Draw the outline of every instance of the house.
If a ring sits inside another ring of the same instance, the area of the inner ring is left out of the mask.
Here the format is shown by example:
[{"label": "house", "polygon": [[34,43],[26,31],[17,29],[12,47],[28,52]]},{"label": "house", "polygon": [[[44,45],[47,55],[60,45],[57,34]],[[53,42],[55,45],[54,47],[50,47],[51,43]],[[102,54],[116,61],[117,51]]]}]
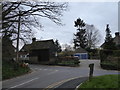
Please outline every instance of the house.
[{"label": "house", "polygon": [[79,58],[80,59],[88,59],[88,53],[85,49],[81,48],[77,49],[76,48],[74,56]]},{"label": "house", "polygon": [[54,41],[52,39],[50,40],[46,40],[36,41],[36,38],[34,38],[33,37],[32,42],[31,44],[25,44],[20,51],[19,54],[20,59],[24,60],[28,60],[32,63],[38,63],[52,60],[55,56],[56,52]]},{"label": "house", "polygon": [[[118,31],[117,33],[116,31],[115,36],[113,39],[114,44],[115,42],[115,46],[116,46],[120,47],[120,33]],[[100,46],[102,50],[103,46],[104,48],[105,43],[104,43]]]},{"label": "house", "polygon": [[120,45],[120,33],[118,32],[116,32],[115,35],[114,39],[113,37],[114,40],[113,41],[117,46]]}]

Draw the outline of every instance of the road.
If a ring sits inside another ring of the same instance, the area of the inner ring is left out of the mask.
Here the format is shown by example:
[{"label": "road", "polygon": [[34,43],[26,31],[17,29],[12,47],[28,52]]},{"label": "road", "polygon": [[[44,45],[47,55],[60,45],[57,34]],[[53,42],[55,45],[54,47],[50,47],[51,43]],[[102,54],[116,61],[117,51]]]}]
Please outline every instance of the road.
[{"label": "road", "polygon": [[101,69],[99,64],[99,60],[82,60],[79,62],[81,62],[79,67],[71,67],[59,66],[55,66],[39,65],[30,65],[30,67],[32,70],[32,72],[28,74],[23,75],[12,79],[6,80],[2,82],[2,88],[9,88],[6,90],[10,89],[8,90],[15,88],[42,88],[40,89],[47,88],[53,88],[57,87],[66,82],[77,78],[84,77],[88,77],[89,73],[89,69],[88,65],[91,63],[94,63],[95,67],[94,70],[94,74],[92,75],[96,76],[110,74],[118,74],[118,71],[112,70],[105,70]]}]

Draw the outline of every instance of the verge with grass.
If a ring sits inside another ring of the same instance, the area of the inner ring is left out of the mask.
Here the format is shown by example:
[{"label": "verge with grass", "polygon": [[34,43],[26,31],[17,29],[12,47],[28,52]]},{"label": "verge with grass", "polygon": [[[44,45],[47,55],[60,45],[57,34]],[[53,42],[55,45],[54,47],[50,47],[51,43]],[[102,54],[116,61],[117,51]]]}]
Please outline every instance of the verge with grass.
[{"label": "verge with grass", "polygon": [[89,81],[87,81],[83,83],[79,86],[78,90],[81,90],[83,88],[119,88],[120,84],[120,79],[117,78],[120,77],[120,75],[104,75],[102,76],[98,76],[94,77]]},{"label": "verge with grass", "polygon": [[8,79],[18,76],[25,74],[29,72],[30,72],[30,68],[28,67],[23,67],[19,65],[15,65],[17,64],[12,62],[7,61],[3,61],[2,66],[2,80]]}]

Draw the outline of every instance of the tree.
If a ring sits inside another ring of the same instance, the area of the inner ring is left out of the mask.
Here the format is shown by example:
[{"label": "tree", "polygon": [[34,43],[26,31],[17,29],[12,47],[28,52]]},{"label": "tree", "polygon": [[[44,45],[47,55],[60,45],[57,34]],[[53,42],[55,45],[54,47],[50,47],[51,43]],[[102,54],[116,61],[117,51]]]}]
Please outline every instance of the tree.
[{"label": "tree", "polygon": [[106,29],[106,34],[105,41],[106,43],[112,41],[112,37],[111,32],[109,28],[109,24],[107,24]]},{"label": "tree", "polygon": [[71,45],[67,44],[63,44],[62,47],[64,50],[62,50],[67,52],[68,51],[73,51],[73,47]]},{"label": "tree", "polygon": [[50,1],[44,2],[38,2],[31,0],[33,1],[28,1],[22,2],[22,0],[18,1],[20,2],[15,1],[17,2],[2,2],[2,27],[1,34],[2,32],[2,37],[9,35],[12,35],[11,40],[17,40],[17,47],[16,45],[17,53],[17,57],[16,59],[18,60],[19,43],[19,39],[20,39],[26,43],[26,41],[27,41],[33,37],[33,32],[34,28],[41,29],[42,25],[40,22],[40,17],[44,17],[49,19],[55,23],[59,25],[61,25],[62,24],[60,18],[61,15],[62,17],[62,12],[66,10],[67,6],[67,3],[63,3],[49,2]]},{"label": "tree", "polygon": [[77,33],[73,35],[76,37],[73,39],[74,46],[75,50],[77,48],[84,48],[84,50],[87,46],[87,37],[86,30],[82,28],[86,25],[85,24],[83,21],[83,19],[82,21],[79,17],[74,23],[76,24],[73,26],[77,27]]},{"label": "tree", "polygon": [[15,48],[12,44],[11,38],[10,40],[11,35],[6,35],[8,36],[4,36],[2,39],[2,58],[3,60],[7,60],[8,61],[13,59],[14,57],[15,59]]},{"label": "tree", "polygon": [[113,40],[110,29],[109,28],[109,24],[107,24],[106,29],[106,34],[105,41],[103,45],[103,48],[106,49],[116,49],[115,44],[113,41]]},{"label": "tree", "polygon": [[22,2],[22,0],[18,2],[2,2],[2,31],[1,31],[3,36],[6,35],[7,35],[11,34],[12,36],[12,40],[16,40],[17,36],[17,32],[18,28],[17,27],[19,20],[18,21],[19,16],[21,17],[20,24],[21,22],[20,29],[20,39],[25,42],[26,41],[27,41],[33,37],[33,32],[34,28],[37,28],[39,31],[42,27],[42,25],[39,18],[47,18],[54,22],[55,23],[59,25],[62,25],[61,21],[60,16],[62,16],[62,12],[66,10],[67,8],[67,3],[62,3],[52,2],[46,1],[48,2],[40,2],[32,1],[34,0]]},{"label": "tree", "polygon": [[62,51],[62,50],[60,45],[57,39],[55,42],[55,46],[58,54],[59,53]]},{"label": "tree", "polygon": [[87,48],[91,49],[95,48],[98,43],[99,45],[100,40],[100,36],[99,31],[94,25],[90,25],[86,24],[85,26],[87,37],[87,44],[88,42]]}]

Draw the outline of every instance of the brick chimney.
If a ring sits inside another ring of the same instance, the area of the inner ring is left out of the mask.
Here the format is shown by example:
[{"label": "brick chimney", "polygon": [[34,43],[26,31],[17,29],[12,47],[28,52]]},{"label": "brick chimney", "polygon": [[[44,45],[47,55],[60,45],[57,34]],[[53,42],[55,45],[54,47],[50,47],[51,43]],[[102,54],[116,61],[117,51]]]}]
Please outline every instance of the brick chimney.
[{"label": "brick chimney", "polygon": [[115,35],[115,37],[118,37],[119,36],[119,32],[116,32]]},{"label": "brick chimney", "polygon": [[36,38],[32,38],[32,42],[35,42],[36,40]]}]

